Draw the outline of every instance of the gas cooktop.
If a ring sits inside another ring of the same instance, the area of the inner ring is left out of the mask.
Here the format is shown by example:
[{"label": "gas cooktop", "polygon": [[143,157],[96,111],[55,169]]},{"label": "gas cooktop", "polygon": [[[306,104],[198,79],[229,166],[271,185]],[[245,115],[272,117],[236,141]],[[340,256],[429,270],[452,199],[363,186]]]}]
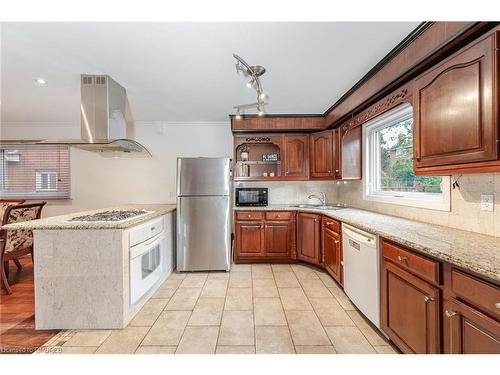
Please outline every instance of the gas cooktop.
[{"label": "gas cooktop", "polygon": [[141,209],[135,209],[131,210],[115,210],[99,212],[93,214],[74,217],[67,221],[75,222],[74,221],[96,222],[101,221],[109,222],[122,221],[138,216],[143,215],[149,212],[149,211]]}]

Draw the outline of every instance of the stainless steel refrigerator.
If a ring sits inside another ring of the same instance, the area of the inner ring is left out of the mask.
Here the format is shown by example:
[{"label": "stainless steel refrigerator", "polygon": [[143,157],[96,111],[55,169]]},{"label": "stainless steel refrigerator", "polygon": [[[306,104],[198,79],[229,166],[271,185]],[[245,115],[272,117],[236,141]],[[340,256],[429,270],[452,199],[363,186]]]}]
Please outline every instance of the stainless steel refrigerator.
[{"label": "stainless steel refrigerator", "polygon": [[227,158],[177,158],[177,271],[186,271],[229,270],[231,257],[231,204],[230,195],[231,187],[230,172],[231,160]]}]

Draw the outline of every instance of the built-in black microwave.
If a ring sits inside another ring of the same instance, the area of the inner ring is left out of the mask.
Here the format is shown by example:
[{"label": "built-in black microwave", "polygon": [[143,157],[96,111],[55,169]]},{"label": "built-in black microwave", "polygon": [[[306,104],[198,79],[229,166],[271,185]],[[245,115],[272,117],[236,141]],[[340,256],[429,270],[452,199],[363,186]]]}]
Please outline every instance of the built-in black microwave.
[{"label": "built-in black microwave", "polygon": [[268,206],[268,188],[235,188],[235,206]]}]

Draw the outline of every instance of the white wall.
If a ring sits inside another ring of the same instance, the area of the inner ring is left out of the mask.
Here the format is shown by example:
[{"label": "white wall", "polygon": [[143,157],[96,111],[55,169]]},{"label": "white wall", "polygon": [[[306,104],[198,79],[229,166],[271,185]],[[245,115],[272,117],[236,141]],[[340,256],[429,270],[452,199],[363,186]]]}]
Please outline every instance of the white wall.
[{"label": "white wall", "polygon": [[[232,152],[232,136],[229,123],[201,123],[136,123],[135,139],[147,147],[154,157],[145,159],[115,159],[105,158],[95,153],[71,148],[72,200],[64,201],[50,201],[44,212],[44,216],[50,216],[96,208],[131,203],[175,203],[176,157],[184,156],[230,157]],[[80,130],[79,125],[63,124],[2,124],[0,135],[2,139],[53,139],[78,138]]]}]

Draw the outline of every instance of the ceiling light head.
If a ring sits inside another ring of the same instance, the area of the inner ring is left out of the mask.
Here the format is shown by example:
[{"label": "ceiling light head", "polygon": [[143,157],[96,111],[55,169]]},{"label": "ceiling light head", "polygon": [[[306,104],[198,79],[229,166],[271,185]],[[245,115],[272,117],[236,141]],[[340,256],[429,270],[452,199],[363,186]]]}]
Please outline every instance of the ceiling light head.
[{"label": "ceiling light head", "polygon": [[236,110],[235,119],[237,120],[241,120],[242,117],[239,109]]},{"label": "ceiling light head", "polygon": [[257,106],[258,113],[256,114],[260,117],[264,116],[265,113],[263,107],[262,108],[259,104],[259,106]]},{"label": "ceiling light head", "polygon": [[35,79],[35,84],[39,86],[45,86],[49,83],[48,82],[46,79],[40,77]]},{"label": "ceiling light head", "polygon": [[258,99],[261,101],[265,101],[267,99],[267,95],[263,92],[262,92],[258,95]]},{"label": "ceiling light head", "polygon": [[250,80],[250,81],[246,83],[247,88],[251,89],[252,87],[253,89],[254,83],[254,79]]},{"label": "ceiling light head", "polygon": [[267,70],[263,67],[259,65],[255,65],[250,67],[252,71],[252,75],[259,77],[263,75],[266,71]]}]

